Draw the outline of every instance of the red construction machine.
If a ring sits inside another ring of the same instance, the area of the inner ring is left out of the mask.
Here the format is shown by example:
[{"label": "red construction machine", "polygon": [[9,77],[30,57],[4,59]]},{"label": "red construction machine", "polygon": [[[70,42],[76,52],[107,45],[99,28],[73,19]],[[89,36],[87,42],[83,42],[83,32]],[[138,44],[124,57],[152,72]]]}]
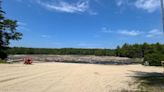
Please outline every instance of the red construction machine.
[{"label": "red construction machine", "polygon": [[24,59],[24,64],[32,64],[33,62],[32,58],[31,57],[27,57],[25,58]]}]

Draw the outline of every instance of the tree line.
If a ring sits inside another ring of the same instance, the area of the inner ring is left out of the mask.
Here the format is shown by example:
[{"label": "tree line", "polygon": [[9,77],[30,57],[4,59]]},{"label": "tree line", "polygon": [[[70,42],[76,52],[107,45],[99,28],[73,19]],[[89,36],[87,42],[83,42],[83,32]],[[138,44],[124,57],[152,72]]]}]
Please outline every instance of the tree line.
[{"label": "tree line", "polygon": [[155,44],[151,44],[146,43],[142,44],[135,44],[133,45],[125,44],[121,47],[118,46],[116,50],[116,56],[122,57],[137,58],[142,58],[144,59],[143,64],[147,64],[153,66],[161,66],[161,61],[164,61],[164,44],[157,43]]},{"label": "tree line", "polygon": [[138,58],[142,58],[146,56],[144,55],[157,53],[160,54],[164,54],[164,45],[159,43],[153,44],[143,43],[145,44],[129,44],[125,43],[124,45],[120,46],[119,46],[115,49],[91,49],[75,48],[66,48],[56,49],[40,48],[31,48],[17,47],[9,48],[7,52],[9,53],[7,54],[46,54],[63,55],[90,55],[107,56],[117,56],[121,57]]},{"label": "tree line", "polygon": [[9,48],[7,51],[8,54],[46,54],[61,55],[90,55],[105,56],[115,56],[115,50],[109,49],[91,49],[75,48],[65,48],[57,49],[53,48],[55,49],[45,48],[32,48],[16,47],[12,47],[14,48]]},{"label": "tree line", "polygon": [[149,54],[162,54],[163,56],[164,52],[164,44],[157,43],[153,44],[143,43],[145,44],[135,44],[131,45],[126,43],[124,45],[120,47],[120,46],[117,47],[116,52],[116,56],[122,57],[137,58],[142,58]]},{"label": "tree line", "polygon": [[119,46],[115,49],[93,49],[75,48],[64,48],[58,49],[54,48],[33,48],[15,47],[9,48],[7,51],[8,54],[16,55],[17,54],[37,54],[54,55],[88,55],[105,56],[116,56],[121,57],[138,58],[143,58],[144,60],[144,62],[142,63],[149,62],[149,65],[156,66],[161,66],[161,61],[164,61],[164,44],[157,43],[155,44],[150,44],[146,43],[142,44],[129,44],[125,43],[124,45],[120,46]]}]

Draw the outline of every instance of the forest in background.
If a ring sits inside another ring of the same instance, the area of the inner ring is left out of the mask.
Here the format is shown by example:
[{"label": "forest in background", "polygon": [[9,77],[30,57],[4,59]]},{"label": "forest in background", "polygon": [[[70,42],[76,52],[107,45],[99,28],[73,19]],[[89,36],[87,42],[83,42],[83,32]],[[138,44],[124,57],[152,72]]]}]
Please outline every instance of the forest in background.
[{"label": "forest in background", "polygon": [[105,56],[115,56],[115,50],[109,49],[92,49],[76,48],[59,48],[61,49],[57,48],[52,49],[54,48],[32,48],[16,47],[12,47],[14,48],[9,48],[7,52],[9,53],[7,54],[13,54],[11,55],[16,54],[43,54],[58,55],[90,55]]},{"label": "forest in background", "polygon": [[164,54],[164,44],[157,43],[153,44],[143,43],[145,44],[135,44],[131,45],[126,43],[124,45],[120,47],[119,45],[115,51],[116,52],[116,56],[124,57],[135,58],[142,58],[149,54]]},{"label": "forest in background", "polygon": [[138,58],[144,58],[144,61],[149,61],[150,65],[154,65],[158,66],[161,65],[161,61],[164,61],[164,44],[157,43],[153,44],[143,43],[145,44],[129,44],[125,43],[125,44],[121,46],[117,46],[117,48],[115,49],[95,49],[73,48],[40,48],[34,48],[16,47],[8,48],[7,53],[11,55],[24,54],[37,54],[54,55],[88,55],[105,56],[116,56],[121,57]]},{"label": "forest in background", "polygon": [[61,49],[57,48],[33,48],[17,47],[13,47],[8,49],[7,52],[9,54],[13,54],[11,55],[16,54],[46,54],[63,55],[89,55],[106,56],[117,56],[121,57],[138,58],[143,58],[145,55],[150,54],[158,53],[159,54],[164,54],[164,44],[157,43],[155,44],[150,44],[146,43],[142,44],[129,44],[125,43],[123,46],[119,46],[115,49],[92,49],[76,48],[59,48]]}]

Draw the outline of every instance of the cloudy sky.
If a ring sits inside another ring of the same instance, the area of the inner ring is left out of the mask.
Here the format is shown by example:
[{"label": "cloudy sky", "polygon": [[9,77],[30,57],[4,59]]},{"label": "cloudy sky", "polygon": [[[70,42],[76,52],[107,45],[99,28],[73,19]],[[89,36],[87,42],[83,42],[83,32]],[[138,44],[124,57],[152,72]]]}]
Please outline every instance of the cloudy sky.
[{"label": "cloudy sky", "polygon": [[151,43],[155,43],[157,42],[164,43],[164,37],[162,33],[161,15],[160,4],[160,0],[3,0],[3,8],[5,11],[8,18],[14,19],[18,21],[18,26],[17,30],[24,34],[23,39],[19,41],[12,41],[10,46],[33,47],[56,48],[74,47],[79,48],[114,48],[118,45],[122,45],[124,43],[131,43],[129,44],[146,42]]}]

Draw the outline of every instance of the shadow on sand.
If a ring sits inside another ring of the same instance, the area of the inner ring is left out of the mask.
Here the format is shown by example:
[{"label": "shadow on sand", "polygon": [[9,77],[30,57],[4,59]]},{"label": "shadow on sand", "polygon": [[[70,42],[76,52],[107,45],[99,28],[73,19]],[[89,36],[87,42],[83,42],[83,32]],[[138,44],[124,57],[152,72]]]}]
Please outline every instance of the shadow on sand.
[{"label": "shadow on sand", "polygon": [[79,64],[77,63],[82,64],[93,64],[106,65],[127,65],[138,64],[142,64],[139,62],[125,61],[116,61],[118,62],[114,61],[57,61],[55,62],[66,63],[74,63]]},{"label": "shadow on sand", "polygon": [[136,71],[132,71],[130,72],[134,72],[136,76],[131,76],[135,79],[135,83],[139,84],[138,85],[138,87],[141,91],[142,92],[164,92],[164,73],[154,72],[146,72]]}]

